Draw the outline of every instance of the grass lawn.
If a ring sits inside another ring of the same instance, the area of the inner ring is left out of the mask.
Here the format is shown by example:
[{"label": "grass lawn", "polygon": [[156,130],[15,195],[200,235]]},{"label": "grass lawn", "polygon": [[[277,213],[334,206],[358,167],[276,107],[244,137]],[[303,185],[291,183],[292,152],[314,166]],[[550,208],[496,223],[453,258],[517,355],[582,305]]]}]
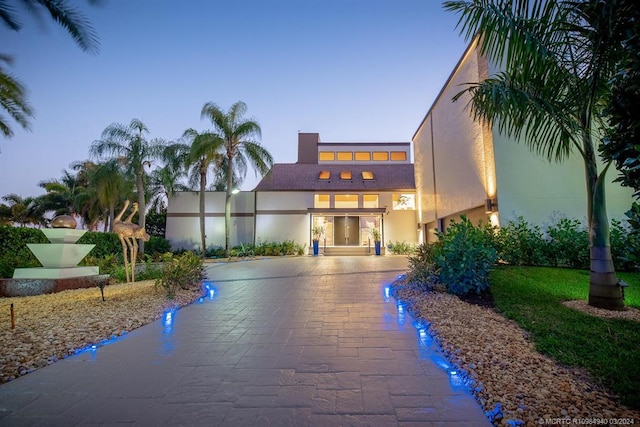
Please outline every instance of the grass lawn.
[{"label": "grass lawn", "polygon": [[[588,298],[589,271],[554,268],[530,267],[510,267],[502,266],[493,271],[490,276],[491,290],[497,311],[514,320],[524,329],[530,333],[538,351],[551,357],[560,363],[568,366],[585,368],[595,380],[620,396],[623,404],[635,409],[640,409],[640,323],[631,320],[598,318],[563,306],[562,301]],[[626,305],[640,308],[640,273],[618,273],[618,277],[630,284],[626,289]]]}]

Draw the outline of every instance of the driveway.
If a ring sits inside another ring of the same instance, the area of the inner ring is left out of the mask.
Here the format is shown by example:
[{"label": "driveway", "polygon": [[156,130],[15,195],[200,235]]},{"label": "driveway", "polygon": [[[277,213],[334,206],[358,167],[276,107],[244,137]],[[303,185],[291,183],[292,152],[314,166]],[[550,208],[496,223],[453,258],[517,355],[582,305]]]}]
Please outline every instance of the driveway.
[{"label": "driveway", "polygon": [[179,425],[226,426],[331,426],[350,425],[383,426],[409,425],[422,426],[489,426],[489,422],[427,335],[418,333],[407,313],[389,297],[385,286],[407,270],[407,258],[399,256],[367,257],[292,257],[231,263],[207,264],[208,292],[202,300],[143,327],[106,346],[65,359],[0,387],[0,426],[125,424],[139,426]]}]

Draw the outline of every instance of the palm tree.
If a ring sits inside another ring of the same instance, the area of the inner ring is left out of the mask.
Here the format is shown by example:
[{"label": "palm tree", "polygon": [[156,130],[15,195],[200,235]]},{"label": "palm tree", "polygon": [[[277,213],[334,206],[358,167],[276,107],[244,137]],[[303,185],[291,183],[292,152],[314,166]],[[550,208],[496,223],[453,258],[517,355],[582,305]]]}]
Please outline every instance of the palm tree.
[{"label": "palm tree", "polygon": [[199,216],[202,257],[206,256],[205,204],[205,192],[207,188],[207,176],[211,166],[215,170],[219,169],[223,156],[221,150],[223,146],[223,141],[216,134],[209,132],[204,132],[200,133],[190,127],[183,134],[183,138],[186,142],[181,149],[184,154],[184,165],[190,170],[189,177],[189,183],[194,186],[198,186],[199,190]]},{"label": "palm tree", "polygon": [[215,129],[213,133],[222,141],[223,154],[226,160],[226,171],[225,175],[227,179],[225,205],[225,255],[229,256],[230,231],[231,215],[230,204],[236,170],[239,178],[238,185],[245,178],[248,162],[258,172],[264,176],[273,165],[273,159],[270,153],[255,139],[261,137],[261,128],[255,120],[243,118],[247,108],[245,102],[239,101],[232,105],[226,113],[215,104],[210,102],[206,103],[201,110],[201,118],[207,117],[213,124]]},{"label": "palm tree", "polygon": [[[138,205],[140,207],[138,224],[143,228],[145,227],[145,219],[146,207],[145,194],[147,174],[144,167],[150,167],[154,161],[161,158],[166,145],[162,139],[147,140],[146,136],[149,132],[148,128],[138,119],[133,119],[127,126],[115,122],[104,129],[102,139],[94,142],[89,150],[92,156],[101,157],[107,155],[120,159],[125,163],[126,173],[135,178]],[[144,253],[144,240],[139,240],[139,252],[142,257]]]},{"label": "palm tree", "polygon": [[[83,14],[63,0],[20,0],[19,2],[27,12],[39,17],[43,10],[58,24],[66,30],[80,47],[83,51],[97,52],[98,48],[97,36],[89,23]],[[27,92],[25,87],[2,66],[10,65],[14,59],[10,56],[0,53],[0,105],[9,115],[12,119],[25,129],[29,129],[29,118],[33,117],[33,112],[27,101]],[[1,1],[0,6],[0,22],[13,31],[20,31],[22,25],[17,15],[18,9],[9,2]],[[13,136],[13,132],[8,122],[4,117],[0,115],[0,134],[7,138]],[[95,3],[99,0],[89,0],[89,3]]]},{"label": "palm tree", "polygon": [[622,309],[624,305],[621,290],[611,259],[609,230],[604,193],[605,175],[609,165],[599,172],[596,157],[596,142],[603,129],[598,119],[602,102],[608,91],[608,83],[614,72],[614,45],[609,43],[612,32],[611,26],[616,25],[618,0],[601,1],[597,0],[564,1],[560,0],[487,0],[483,1],[448,1],[444,3],[445,9],[460,13],[459,25],[466,39],[477,39],[480,52],[498,64],[503,64],[503,71],[479,83],[472,84],[453,99],[457,101],[465,92],[471,96],[471,106],[474,118],[491,125],[496,124],[499,131],[518,140],[522,137],[531,150],[544,154],[550,160],[564,160],[576,151],[583,157],[585,169],[587,196],[587,215],[590,234],[591,269],[589,295],[589,305],[610,309]]},{"label": "palm tree", "polygon": [[28,224],[40,226],[44,225],[47,221],[43,218],[45,212],[39,204],[37,203],[36,198],[28,196],[24,198],[17,194],[13,193],[1,197],[6,203],[11,213],[10,222],[17,223],[22,227],[24,227]]},{"label": "palm tree", "polygon": [[105,218],[105,230],[112,232],[115,217],[116,207],[132,194],[134,185],[132,180],[124,173],[122,162],[116,159],[112,159],[97,165],[91,172],[89,176],[89,185],[91,192],[101,208],[107,211],[107,218]]}]

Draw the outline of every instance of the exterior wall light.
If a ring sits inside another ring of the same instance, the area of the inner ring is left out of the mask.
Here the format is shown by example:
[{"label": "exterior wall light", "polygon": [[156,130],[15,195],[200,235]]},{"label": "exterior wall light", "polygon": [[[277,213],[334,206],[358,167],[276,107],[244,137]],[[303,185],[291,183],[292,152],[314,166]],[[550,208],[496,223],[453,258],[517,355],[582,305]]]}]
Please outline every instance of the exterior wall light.
[{"label": "exterior wall light", "polygon": [[490,198],[487,198],[485,201],[485,213],[492,213],[497,210],[497,202]]}]

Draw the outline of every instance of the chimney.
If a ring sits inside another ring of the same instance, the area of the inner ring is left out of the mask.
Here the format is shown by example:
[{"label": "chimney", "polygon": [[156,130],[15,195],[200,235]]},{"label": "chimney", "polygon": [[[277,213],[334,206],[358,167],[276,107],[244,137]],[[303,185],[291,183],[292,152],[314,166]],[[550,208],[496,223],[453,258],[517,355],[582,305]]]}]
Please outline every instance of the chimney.
[{"label": "chimney", "polygon": [[318,164],[318,143],[320,142],[319,133],[302,133],[298,132],[298,164]]}]

